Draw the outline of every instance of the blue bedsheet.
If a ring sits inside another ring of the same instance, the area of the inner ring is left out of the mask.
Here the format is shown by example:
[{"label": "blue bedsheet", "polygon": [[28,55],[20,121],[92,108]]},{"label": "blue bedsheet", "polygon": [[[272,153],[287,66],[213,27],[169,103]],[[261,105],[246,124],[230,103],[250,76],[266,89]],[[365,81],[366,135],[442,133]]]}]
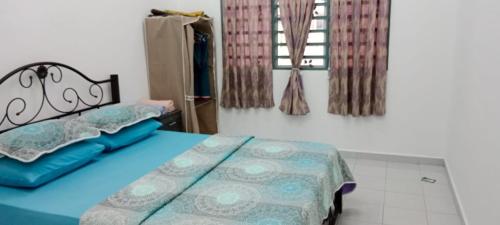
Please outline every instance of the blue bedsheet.
[{"label": "blue bedsheet", "polygon": [[145,140],[110,154],[105,154],[94,162],[78,170],[34,190],[9,188],[0,186],[0,225],[69,225],[78,224],[80,218],[83,213],[126,186],[208,137],[207,135],[200,135],[174,132],[156,131],[153,136]]}]

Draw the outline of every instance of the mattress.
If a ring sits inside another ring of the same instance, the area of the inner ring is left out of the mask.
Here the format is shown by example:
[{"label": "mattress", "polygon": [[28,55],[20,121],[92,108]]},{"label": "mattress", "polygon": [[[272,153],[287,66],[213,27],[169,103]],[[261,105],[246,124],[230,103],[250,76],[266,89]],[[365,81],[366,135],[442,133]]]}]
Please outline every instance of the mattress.
[{"label": "mattress", "polygon": [[17,225],[32,224],[35,220],[37,225],[68,225],[79,224],[80,216],[87,210],[136,180],[205,139],[209,136],[205,135],[161,131],[157,131],[150,137],[142,141],[112,153],[103,155],[91,163],[69,174],[36,189],[19,189],[0,186],[0,225]]}]

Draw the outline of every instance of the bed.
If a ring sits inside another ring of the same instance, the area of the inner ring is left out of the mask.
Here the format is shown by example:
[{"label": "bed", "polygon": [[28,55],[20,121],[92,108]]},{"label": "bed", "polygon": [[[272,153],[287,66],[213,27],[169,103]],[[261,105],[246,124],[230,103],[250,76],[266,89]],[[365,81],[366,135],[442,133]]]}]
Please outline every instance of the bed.
[{"label": "bed", "polygon": [[104,154],[93,162],[78,170],[36,189],[19,189],[0,186],[0,224],[4,225],[27,224],[36,220],[38,225],[77,225],[81,216],[85,211],[119,190],[134,181],[208,137],[207,135],[202,135],[163,131],[157,131],[154,135],[143,141],[125,148],[116,153]]},{"label": "bed", "polygon": [[[199,224],[201,220],[204,225],[233,224],[299,224],[303,225],[328,223],[333,225],[342,210],[342,195],[354,191],[355,183],[346,164],[338,153],[329,145],[304,142],[287,142],[250,137],[231,137],[161,131],[156,131],[148,138],[115,152],[101,155],[85,166],[36,189],[26,189],[0,186],[0,225],[33,224],[47,225],[94,224]],[[10,78],[17,79],[23,89],[31,89],[36,78],[40,81],[43,99],[40,107],[30,107],[37,109],[20,123],[13,118],[22,114],[28,105],[26,99],[16,98],[8,102],[4,116],[0,124],[8,122],[10,126],[1,132],[44,120],[78,115],[86,111],[120,102],[118,75],[111,75],[109,80],[94,81],[72,67],[60,63],[43,62],[31,64],[18,68],[0,80],[0,85]],[[62,81],[63,70],[75,74],[89,84],[86,90],[94,103],[87,102],[76,88],[67,87],[62,91],[66,106],[65,111],[51,103],[47,88],[47,80],[56,84]],[[151,192],[146,184],[155,183],[155,188],[166,188],[170,184],[175,185],[176,189],[166,189],[144,203],[136,203],[128,190],[141,190],[140,197]],[[169,169],[187,155],[195,159],[203,159],[198,166],[191,161],[174,170]],[[56,115],[39,119],[40,113],[47,104]],[[118,206],[109,199],[119,199],[128,203]],[[283,199],[271,201],[267,199],[280,199],[283,191],[288,194]],[[270,169],[280,168],[280,172],[267,173]],[[281,195],[272,195],[277,187]],[[266,214],[275,210],[279,216]],[[104,89],[108,85],[108,102]],[[312,191],[301,191],[304,185]],[[69,92],[73,93],[73,99],[69,99]],[[18,103],[17,110],[11,109]],[[235,197],[235,192],[241,193]]]}]

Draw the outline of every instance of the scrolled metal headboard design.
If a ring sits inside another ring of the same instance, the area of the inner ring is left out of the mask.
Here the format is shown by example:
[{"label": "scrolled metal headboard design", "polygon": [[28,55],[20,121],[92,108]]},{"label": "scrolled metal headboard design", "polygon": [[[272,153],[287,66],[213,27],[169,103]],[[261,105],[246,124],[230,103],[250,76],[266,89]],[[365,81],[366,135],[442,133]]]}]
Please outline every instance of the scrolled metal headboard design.
[{"label": "scrolled metal headboard design", "polygon": [[[15,97],[5,102],[0,102],[0,109],[5,108],[5,115],[0,114],[0,133],[7,131],[14,128],[49,119],[56,119],[75,114],[80,114],[85,111],[120,102],[119,82],[117,74],[110,75],[110,79],[99,81],[92,80],[82,73],[74,68],[67,65],[55,62],[39,62],[23,66],[9,73],[0,79],[0,90],[6,88],[4,83],[11,79],[17,79],[19,86],[22,90],[31,89],[37,86],[40,88],[41,102],[34,103],[37,109],[36,112],[30,113],[27,119],[23,119],[22,122],[17,122],[16,118],[22,117],[28,107],[28,102],[23,97]],[[88,89],[86,95],[90,96],[95,103],[91,103],[85,100],[81,97],[82,93],[73,87],[65,87],[61,93],[63,101],[53,102],[53,96],[48,95],[48,82],[56,85],[62,82],[66,70],[82,78],[88,83]],[[40,118],[40,114],[46,107],[52,110],[56,115],[46,118]],[[105,95],[103,88],[104,84],[109,84],[111,101],[103,102]],[[14,110],[15,105],[18,110]],[[8,128],[4,128],[7,124]],[[66,109],[61,108],[66,106]]]}]

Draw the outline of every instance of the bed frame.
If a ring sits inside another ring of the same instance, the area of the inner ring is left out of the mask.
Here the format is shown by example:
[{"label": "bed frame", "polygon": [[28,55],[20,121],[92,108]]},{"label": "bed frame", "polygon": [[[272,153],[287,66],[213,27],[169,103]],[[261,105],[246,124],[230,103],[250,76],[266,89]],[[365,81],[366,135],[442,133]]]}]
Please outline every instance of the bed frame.
[{"label": "bed frame", "polygon": [[336,192],[335,193],[333,205],[334,205],[334,209],[330,210],[330,212],[327,221],[325,225],[335,225],[337,222],[338,218],[342,212],[343,204],[343,198],[342,189],[341,189]]},{"label": "bed frame", "polygon": [[[0,79],[0,90],[6,89],[6,81],[16,78],[21,92],[28,92],[31,94],[36,91],[41,100],[26,99],[21,97],[15,97],[11,99],[3,99],[0,103],[0,109],[6,112],[0,112],[0,133],[19,127],[38,122],[51,119],[57,119],[76,114],[81,115],[82,112],[108,105],[120,103],[120,96],[118,75],[112,74],[108,80],[96,81],[91,79],[81,72],[70,66],[61,63],[53,62],[38,62],[19,67],[1,78]],[[55,85],[60,84],[65,76],[76,76],[83,78],[82,85],[88,85],[88,92],[78,91],[76,87],[69,86],[64,89],[59,97],[62,97],[63,101],[53,102],[54,96],[47,93],[48,88],[47,83],[51,83]],[[104,97],[106,96],[103,89],[104,85],[109,85],[111,102],[103,102]],[[37,108],[36,112],[25,112],[28,106],[33,106]],[[43,110],[50,110],[50,116],[45,116],[40,115]],[[96,103],[90,103],[82,98],[85,95]],[[5,100],[8,104],[3,104]]]}]

